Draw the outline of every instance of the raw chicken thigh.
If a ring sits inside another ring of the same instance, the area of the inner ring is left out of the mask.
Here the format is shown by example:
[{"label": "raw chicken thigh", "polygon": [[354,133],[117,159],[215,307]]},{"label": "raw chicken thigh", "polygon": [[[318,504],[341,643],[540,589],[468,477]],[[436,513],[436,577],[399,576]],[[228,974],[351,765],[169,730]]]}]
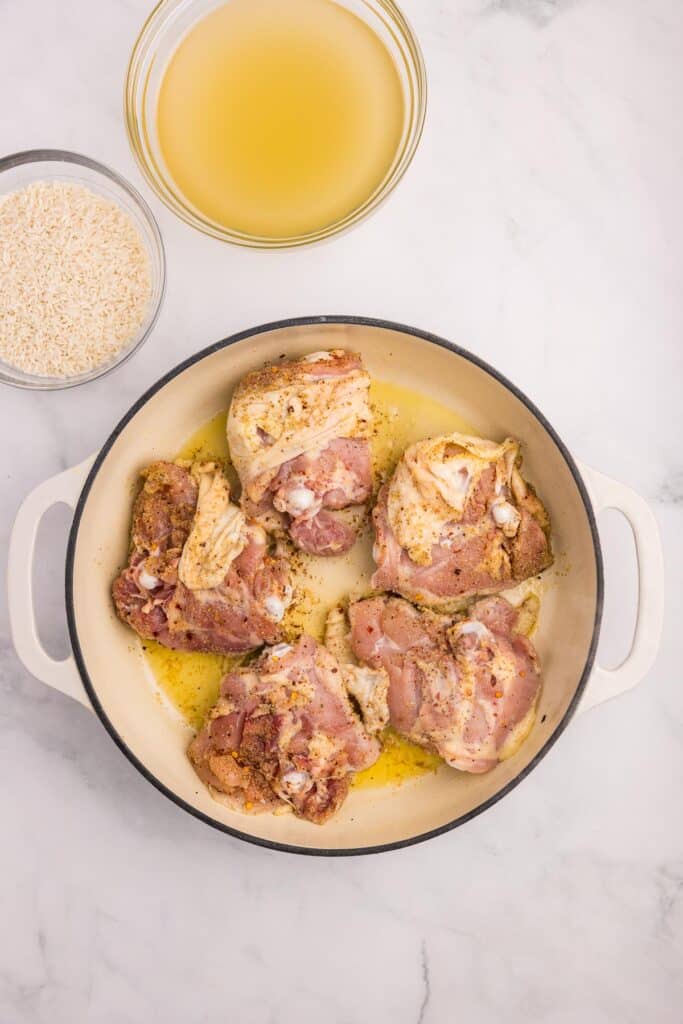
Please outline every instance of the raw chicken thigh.
[{"label": "raw chicken thigh", "polygon": [[169,648],[227,653],[246,651],[280,639],[280,624],[291,598],[288,561],[283,557],[270,555],[267,535],[260,526],[249,522],[230,498],[229,484],[221,470],[213,463],[195,463],[190,467],[170,462],[154,462],[143,473],[144,483],[134,505],[129,563],[113,584],[113,596],[118,615],[143,638],[152,639]]},{"label": "raw chicken thigh", "polygon": [[343,669],[331,653],[306,634],[293,646],[282,644],[265,650],[254,664],[228,673],[221,682],[221,695],[201,732],[192,742],[187,753],[200,778],[209,786],[213,794],[237,809],[257,812],[290,805],[296,815],[315,823],[324,823],[339,807],[348,793],[351,774],[372,765],[380,754],[380,742],[370,735],[354,710],[345,690]]},{"label": "raw chicken thigh", "polygon": [[231,456],[243,486],[242,505],[246,513],[270,531],[287,532],[297,547],[314,555],[344,554],[354,543],[362,517],[363,507],[372,492],[372,471],[369,438],[371,419],[369,392],[370,379],[358,355],[340,350],[314,353],[299,361],[285,362],[248,374],[239,385],[230,406],[227,428]]},{"label": "raw chicken thigh", "polygon": [[[377,670],[384,668],[389,676],[387,703],[390,725],[413,741],[438,753],[450,766],[471,773],[486,772],[517,750],[533,726],[541,684],[540,667],[532,643],[519,631],[528,628],[529,605],[516,609],[502,597],[488,597],[474,603],[465,619],[419,610],[403,599],[385,596],[362,600],[349,606],[350,646],[357,660]],[[372,721],[377,715],[377,690],[368,693]],[[364,709],[363,696],[356,692],[356,697]]]},{"label": "raw chicken thigh", "polygon": [[519,443],[508,437],[502,444],[454,433],[414,444],[405,451],[390,482],[381,488],[373,515],[376,540],[373,553],[377,568],[371,584],[378,590],[394,591],[421,605],[450,611],[460,606],[467,597],[498,592],[542,571],[552,563],[549,535],[549,521],[546,510],[519,472]]}]

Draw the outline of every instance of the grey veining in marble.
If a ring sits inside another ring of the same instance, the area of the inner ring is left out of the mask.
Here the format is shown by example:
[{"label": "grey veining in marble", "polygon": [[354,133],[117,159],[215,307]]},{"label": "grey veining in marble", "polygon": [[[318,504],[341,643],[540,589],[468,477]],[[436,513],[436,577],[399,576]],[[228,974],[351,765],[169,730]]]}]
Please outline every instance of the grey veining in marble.
[{"label": "grey veining in marble", "polygon": [[[242,327],[288,315],[346,312],[389,317],[451,337],[501,368],[543,408],[575,454],[651,499],[664,537],[668,568],[666,628],[659,662],[638,689],[577,719],[538,769],[502,803],[457,832],[401,853],[343,861],[294,858],[243,845],[203,826],[160,797],[124,760],[92,714],[29,677],[10,647],[5,587],[0,588],[0,1024],[225,1024],[449,1024],[454,1021],[566,1024],[677,1024],[683,1017],[683,678],[680,655],[682,494],[683,212],[683,4],[674,0],[404,0],[422,42],[430,79],[429,114],[423,142],[405,181],[386,205],[361,228],[313,252],[250,253],[204,238],[179,222],[146,190],[127,147],[121,111],[124,70],[131,45],[151,4],[145,0],[0,2],[0,138],[5,152],[41,146],[71,147],[108,162],[142,188],[158,216],[168,251],[168,298],[153,338],[137,357],[108,379],[74,392],[48,395],[0,391],[0,544],[4,549],[17,505],[33,485],[94,451],[133,400],[166,369],[199,348]],[[66,517],[54,516],[38,569],[46,642],[64,644],[60,582]],[[633,555],[606,537],[609,575],[604,652],[619,650],[629,599],[625,561]]]}]

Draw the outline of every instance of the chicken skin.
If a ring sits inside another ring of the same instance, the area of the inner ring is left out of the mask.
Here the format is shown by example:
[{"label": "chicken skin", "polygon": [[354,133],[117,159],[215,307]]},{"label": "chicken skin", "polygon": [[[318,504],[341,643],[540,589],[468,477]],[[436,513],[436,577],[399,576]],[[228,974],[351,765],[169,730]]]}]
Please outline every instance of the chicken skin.
[{"label": "chicken skin", "polygon": [[501,444],[455,433],[410,445],[402,457],[390,482],[381,488],[373,515],[375,534],[374,556],[376,568],[372,583],[376,589],[396,592],[416,603],[447,612],[459,608],[468,597],[498,592],[546,569],[552,562],[549,519],[544,507],[520,472],[519,444],[510,437]]},{"label": "chicken skin", "polygon": [[289,806],[297,816],[320,825],[336,812],[347,795],[352,773],[373,765],[380,752],[380,742],[367,731],[345,692],[343,668],[327,649],[305,634],[292,646],[286,643],[265,649],[255,663],[228,673],[222,681],[219,700],[209,714],[206,725],[190,745],[187,753],[200,778],[208,785],[213,795],[237,809],[256,813]]},{"label": "chicken skin", "polygon": [[248,374],[239,385],[231,403],[226,430],[232,459],[242,484],[242,506],[246,513],[271,532],[287,533],[298,548],[311,554],[327,556],[345,553],[355,541],[366,502],[372,493],[372,469],[369,439],[371,420],[369,401],[370,379],[358,355],[340,350],[314,353],[298,361],[284,362]]},{"label": "chicken skin", "polygon": [[[451,766],[469,773],[484,773],[517,750],[532,728],[541,686],[540,666],[533,645],[520,630],[528,628],[528,607],[515,608],[501,596],[485,598],[473,604],[466,617],[457,618],[416,608],[401,598],[381,596],[352,603],[349,609],[350,632],[348,638],[352,652],[361,663],[376,670],[385,669],[389,677],[387,700],[389,722],[397,732],[440,755]],[[379,686],[368,689],[369,715],[376,720]],[[361,706],[366,706],[362,693],[354,693]]]},{"label": "chicken skin", "polygon": [[214,463],[195,463],[191,467],[171,462],[155,462],[142,472],[144,484],[134,504],[129,563],[116,579],[111,590],[118,615],[144,639],[152,639],[169,648],[227,653],[247,651],[280,640],[280,623],[291,598],[288,561],[280,555],[272,555],[265,530],[247,521],[242,511],[230,500],[229,484],[221,470]]}]

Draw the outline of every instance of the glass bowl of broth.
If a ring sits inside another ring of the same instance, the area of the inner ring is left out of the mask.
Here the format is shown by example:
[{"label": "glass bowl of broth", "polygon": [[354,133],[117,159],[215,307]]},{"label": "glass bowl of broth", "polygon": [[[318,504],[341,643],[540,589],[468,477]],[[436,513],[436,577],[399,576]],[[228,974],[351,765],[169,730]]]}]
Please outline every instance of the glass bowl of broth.
[{"label": "glass bowl of broth", "polygon": [[148,182],[168,207],[189,224],[216,238],[255,248],[291,247],[316,242],[346,229],[368,215],[393,191],[412,159],[421,136],[426,111],[426,74],[416,36],[392,0],[197,0],[162,0],[147,20],[134,47],[127,74],[125,100],[127,129],[132,149]]}]

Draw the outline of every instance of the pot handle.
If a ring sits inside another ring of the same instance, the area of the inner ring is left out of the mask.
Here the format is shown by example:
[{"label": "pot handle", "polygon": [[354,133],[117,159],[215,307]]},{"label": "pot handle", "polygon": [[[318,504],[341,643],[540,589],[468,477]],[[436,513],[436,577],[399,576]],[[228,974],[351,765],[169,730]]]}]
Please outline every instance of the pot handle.
[{"label": "pot handle", "polygon": [[36,624],[33,597],[33,565],[36,537],[41,520],[50,507],[58,503],[63,503],[74,509],[86,478],[94,460],[94,455],[80,464],[46,480],[29,493],[18,510],[10,536],[8,552],[8,603],[11,633],[16,652],[26,668],[43,683],[79,701],[86,707],[92,709],[72,654],[62,661],[49,656],[41,644]]},{"label": "pot handle", "polygon": [[635,543],[638,573],[638,608],[633,640],[629,653],[618,667],[611,670],[595,665],[578,710],[585,711],[630,689],[640,682],[652,666],[658,650],[662,629],[664,609],[664,574],[662,546],[656,519],[645,499],[625,485],[578,463],[596,513],[607,508],[619,511],[625,516],[632,529]]}]

